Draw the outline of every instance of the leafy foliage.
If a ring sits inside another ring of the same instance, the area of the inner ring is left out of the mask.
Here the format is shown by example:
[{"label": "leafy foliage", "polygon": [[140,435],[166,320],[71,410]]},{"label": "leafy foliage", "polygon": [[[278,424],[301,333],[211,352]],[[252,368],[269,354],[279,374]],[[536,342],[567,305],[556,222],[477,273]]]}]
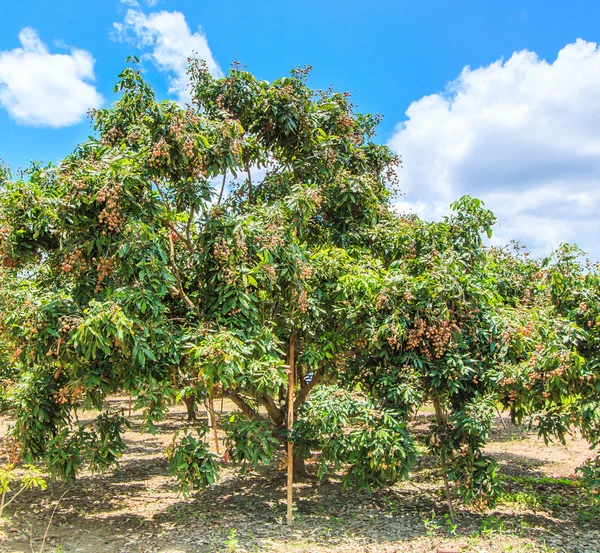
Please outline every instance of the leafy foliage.
[{"label": "leafy foliage", "polygon": [[[225,425],[229,456],[246,467],[271,462],[279,445],[293,439],[299,462],[317,452],[319,475],[344,468],[347,483],[369,487],[407,477],[416,456],[407,421],[426,403],[436,406],[428,443],[463,500],[481,507],[498,495],[495,461],[484,454],[497,403],[510,408],[516,422],[529,421],[546,438],[563,439],[571,428],[579,428],[592,445],[598,445],[600,426],[598,347],[600,288],[597,268],[581,262],[577,249],[565,246],[546,262],[484,245],[496,219],[480,200],[466,196],[452,204],[453,214],[436,223],[396,213],[389,204],[396,188],[397,157],[372,140],[379,118],[357,113],[347,93],[311,91],[304,68],[269,84],[237,66],[223,79],[214,79],[200,61],[190,64],[193,105],[184,109],[173,102],[158,102],[133,61],[120,75],[117,103],[92,114],[97,136],[82,144],[58,166],[35,164],[19,179],[0,169],[0,376],[6,384],[0,400],[14,409],[13,436],[20,441],[24,461],[43,460],[54,475],[73,478],[84,465],[100,471],[116,462],[124,447],[121,434],[127,423],[122,415],[104,413],[87,427],[76,421],[78,407],[104,409],[109,394],[130,392],[150,431],[175,400],[220,395],[231,399],[241,412]],[[169,457],[184,492],[214,483],[220,466],[201,438],[186,435],[169,448]],[[296,368],[293,435],[287,432],[287,368],[292,360]],[[586,466],[588,481],[598,466],[595,461]]]},{"label": "leafy foliage", "polygon": [[227,433],[226,446],[227,444],[230,459],[235,462],[242,463],[242,470],[248,465],[255,469],[261,464],[270,464],[273,460],[280,441],[277,437],[273,435],[273,431],[265,421],[261,420],[245,420],[243,417],[232,415],[226,423],[225,426]]},{"label": "leafy foliage", "polygon": [[197,438],[189,433],[171,444],[167,450],[167,457],[171,464],[173,474],[176,476],[180,490],[184,495],[188,495],[190,491],[204,488],[215,483],[219,475],[220,464],[215,455],[209,452],[208,448],[203,439],[204,433],[200,430]]},{"label": "leafy foliage", "polygon": [[320,450],[319,477],[331,471],[338,471],[343,465],[347,467],[345,474],[345,482],[367,486],[389,484],[407,476],[416,459],[416,454],[410,437],[406,429],[407,423],[401,412],[389,407],[383,408],[364,394],[331,387],[323,387],[312,394],[309,401],[304,405],[299,422],[296,426],[296,442],[306,449]]}]

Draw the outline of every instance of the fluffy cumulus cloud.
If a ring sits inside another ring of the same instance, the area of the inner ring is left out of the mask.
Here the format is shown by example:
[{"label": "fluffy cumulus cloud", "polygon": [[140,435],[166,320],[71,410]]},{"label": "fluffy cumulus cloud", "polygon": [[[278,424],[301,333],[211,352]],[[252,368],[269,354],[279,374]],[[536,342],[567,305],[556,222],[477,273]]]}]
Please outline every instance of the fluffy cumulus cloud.
[{"label": "fluffy cumulus cloud", "polygon": [[448,204],[464,194],[479,197],[499,216],[494,241],[501,244],[515,238],[527,245],[535,255],[545,256],[562,242],[575,242],[593,258],[600,259],[600,248],[597,237],[600,232],[600,50],[595,43],[579,40],[562,48],[555,61],[548,62],[529,51],[516,52],[506,61],[497,61],[488,66],[473,70],[467,67],[444,93],[424,97],[412,103],[406,112],[407,120],[396,128],[388,144],[402,156],[401,187],[406,194],[397,208],[415,211],[425,218],[438,218],[448,212]]},{"label": "fluffy cumulus cloud", "polygon": [[61,127],[76,124],[84,118],[88,109],[100,106],[103,99],[92,83],[94,79],[94,60],[89,52],[73,48],[68,54],[51,54],[34,29],[25,27],[18,36],[22,47],[7,51],[0,51],[0,105],[19,123],[38,126]]},{"label": "fluffy cumulus cloud", "polygon": [[159,69],[169,75],[169,92],[175,95],[178,101],[182,103],[188,102],[189,98],[187,70],[189,57],[195,56],[206,61],[208,68],[212,75],[219,77],[224,75],[213,56],[204,33],[199,28],[196,32],[192,32],[183,14],[179,12],[160,11],[146,14],[139,9],[129,9],[123,22],[114,24],[116,37],[120,40],[133,44],[143,50],[149,51],[146,55]]}]

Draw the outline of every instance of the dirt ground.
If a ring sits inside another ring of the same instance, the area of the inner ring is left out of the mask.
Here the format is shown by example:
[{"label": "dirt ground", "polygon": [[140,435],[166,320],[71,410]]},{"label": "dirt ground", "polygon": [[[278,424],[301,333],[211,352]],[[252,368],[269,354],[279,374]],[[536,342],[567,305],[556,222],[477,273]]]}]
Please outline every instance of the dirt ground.
[{"label": "dirt ground", "polygon": [[[225,469],[217,485],[187,499],[179,496],[165,457],[165,448],[172,440],[173,432],[186,426],[185,409],[180,406],[173,408],[155,435],[138,432],[135,426],[126,436],[129,448],[117,468],[103,475],[82,474],[74,483],[50,483],[47,490],[24,492],[7,510],[5,520],[0,522],[0,552],[39,553],[48,521],[56,508],[45,546],[45,553],[130,553],[267,552],[290,553],[359,552],[470,553],[539,552],[600,553],[600,503],[587,497],[574,481],[576,469],[591,453],[584,441],[573,437],[565,447],[557,444],[546,447],[535,435],[514,427],[505,419],[507,430],[498,422],[489,450],[500,462],[506,490],[501,505],[482,514],[457,503],[457,527],[450,524],[435,459],[424,455],[409,481],[371,493],[342,488],[339,478],[296,484],[295,525],[290,529],[285,524],[285,474],[273,467],[241,477],[235,467]],[[429,414],[425,412],[414,422],[415,431],[427,427]],[[113,407],[127,409],[127,398],[112,399]],[[0,417],[0,441],[10,421]],[[225,404],[223,415],[231,407]]]}]

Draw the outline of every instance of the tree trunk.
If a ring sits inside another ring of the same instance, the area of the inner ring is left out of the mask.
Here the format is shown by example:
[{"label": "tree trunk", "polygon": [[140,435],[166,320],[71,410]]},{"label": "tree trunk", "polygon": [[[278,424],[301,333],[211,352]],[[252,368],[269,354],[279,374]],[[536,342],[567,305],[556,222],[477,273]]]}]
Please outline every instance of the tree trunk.
[{"label": "tree trunk", "polygon": [[197,420],[195,406],[195,399],[192,397],[183,397],[182,400],[186,407],[187,413],[187,418],[188,422],[196,422]]},{"label": "tree trunk", "polygon": [[305,460],[304,458],[296,455],[297,456],[293,456],[293,470],[294,478],[302,480],[312,478],[308,473],[306,469]]}]

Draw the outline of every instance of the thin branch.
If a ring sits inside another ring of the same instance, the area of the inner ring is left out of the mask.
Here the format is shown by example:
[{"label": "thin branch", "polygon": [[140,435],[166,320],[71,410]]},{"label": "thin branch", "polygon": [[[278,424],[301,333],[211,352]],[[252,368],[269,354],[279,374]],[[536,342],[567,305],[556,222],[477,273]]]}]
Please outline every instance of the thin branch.
[{"label": "thin branch", "polygon": [[288,432],[287,449],[287,525],[292,527],[293,519],[292,511],[293,503],[293,476],[294,470],[293,447],[293,441],[292,437],[294,417],[294,388],[295,366],[295,349],[296,337],[295,330],[292,330],[289,347],[288,360],[289,367],[288,372],[288,402],[287,425]]},{"label": "thin branch", "polygon": [[193,205],[191,205],[188,217],[188,219],[186,227],[186,243],[188,246],[188,251],[190,248],[192,243],[191,238],[191,225],[194,218],[195,210]]},{"label": "thin branch", "polygon": [[217,419],[216,412],[214,408],[214,402],[212,394],[205,402],[205,406],[209,412],[211,425],[215,446],[216,454],[218,455],[220,454],[219,447],[219,443],[217,427]]},{"label": "thin branch", "polygon": [[4,503],[5,494],[6,490],[3,490],[2,500],[2,504],[0,506],[0,519],[4,508],[8,507],[21,493],[27,489],[24,485],[15,493],[11,499],[5,502]]},{"label": "thin branch", "polygon": [[[180,233],[171,221],[167,221],[167,225],[169,229],[173,231],[178,237],[181,241],[185,243],[189,252],[193,254],[193,245],[191,241]],[[169,215],[173,212],[168,202],[167,198],[158,182],[154,181],[153,185],[155,185],[158,192]]]},{"label": "thin branch", "polygon": [[176,267],[173,239],[170,233],[168,236],[169,241],[170,257],[171,264],[176,281],[177,285],[177,289],[178,293],[183,300],[190,309],[196,310],[196,307],[189,297],[186,294],[183,287],[177,266]]},{"label": "thin branch", "polygon": [[191,255],[194,251],[192,242],[182,235],[171,222],[167,222],[168,227],[182,242],[186,244],[187,250]]},{"label": "thin branch", "polygon": [[250,168],[249,161],[248,157],[245,161],[245,167],[248,177],[248,203],[252,205],[252,181]]},{"label": "thin branch", "polygon": [[503,426],[505,431],[508,431],[508,428],[505,421],[504,420],[502,414],[499,409],[497,405],[495,406],[498,417],[501,422]]},{"label": "thin branch", "polygon": [[223,180],[217,203],[217,205],[220,205],[224,191],[225,186],[226,182],[227,170],[225,170],[225,172],[223,176]]},{"label": "thin branch", "polygon": [[53,518],[58,507],[61,501],[68,491],[67,489],[61,496],[58,500],[54,508],[50,518],[43,537],[39,553],[43,553],[47,536],[49,530],[53,520]]}]

